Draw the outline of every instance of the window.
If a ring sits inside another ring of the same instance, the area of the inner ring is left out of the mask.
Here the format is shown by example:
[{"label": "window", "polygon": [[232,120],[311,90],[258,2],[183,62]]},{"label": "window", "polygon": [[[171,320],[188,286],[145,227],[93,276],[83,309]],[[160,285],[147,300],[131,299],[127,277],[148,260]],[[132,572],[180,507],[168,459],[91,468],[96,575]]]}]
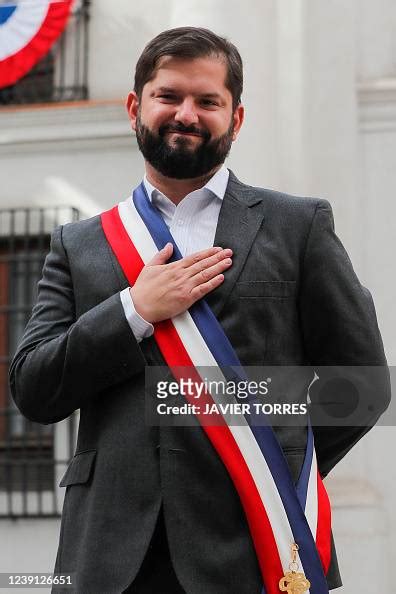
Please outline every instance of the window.
[{"label": "window", "polygon": [[8,381],[8,368],[36,299],[37,285],[49,246],[51,230],[61,222],[79,219],[76,209],[51,209],[39,209],[7,210],[0,211],[0,517],[38,517],[59,515],[59,508],[56,492],[59,476],[73,454],[77,418],[73,415],[67,420],[60,432],[57,425],[42,425],[29,421],[20,414],[11,397]]}]

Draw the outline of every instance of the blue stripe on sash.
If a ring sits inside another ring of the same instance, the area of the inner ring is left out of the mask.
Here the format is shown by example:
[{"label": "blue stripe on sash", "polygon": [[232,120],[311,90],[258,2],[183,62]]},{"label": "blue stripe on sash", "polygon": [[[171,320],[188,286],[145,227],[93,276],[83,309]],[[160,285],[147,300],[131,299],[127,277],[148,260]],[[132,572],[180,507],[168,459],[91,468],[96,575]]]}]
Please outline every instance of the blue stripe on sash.
[{"label": "blue stripe on sash", "polygon": [[309,479],[313,455],[314,444],[313,443],[313,433],[311,425],[308,420],[307,435],[307,441],[305,458],[303,463],[297,483],[296,488],[298,498],[303,509],[305,509]]},{"label": "blue stripe on sash", "polygon": [[[317,549],[304,512],[313,451],[313,441],[312,428],[308,425],[308,438],[305,458],[298,482],[297,487],[293,483],[288,464],[282,449],[272,428],[266,425],[264,416],[262,416],[262,425],[250,424],[251,429],[270,470],[276,484],[286,512],[294,537],[300,548],[299,553],[307,577],[311,583],[310,594],[328,594],[329,590]],[[216,318],[207,303],[202,299],[189,308],[189,312],[217,363],[220,367],[233,368],[238,380],[247,378],[233,348]],[[159,251],[170,241],[173,245],[173,251],[170,261],[176,261],[183,258],[174,240],[159,211],[148,198],[143,182],[133,193],[133,202]]]}]

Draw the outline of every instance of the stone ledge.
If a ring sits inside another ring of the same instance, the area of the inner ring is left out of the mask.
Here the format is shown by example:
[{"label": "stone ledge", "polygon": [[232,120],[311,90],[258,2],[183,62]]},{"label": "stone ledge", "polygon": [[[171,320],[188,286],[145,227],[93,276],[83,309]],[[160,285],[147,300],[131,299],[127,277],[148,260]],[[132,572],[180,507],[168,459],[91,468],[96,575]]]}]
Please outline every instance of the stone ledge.
[{"label": "stone ledge", "polygon": [[357,87],[358,100],[359,106],[359,126],[361,131],[366,132],[392,132],[396,131],[396,78],[384,78],[360,82]]},{"label": "stone ledge", "polygon": [[52,104],[18,107],[0,108],[0,151],[8,154],[44,151],[69,152],[73,150],[79,151],[108,148],[132,148],[136,146],[136,142],[134,134],[131,130],[125,107],[122,99],[112,101],[92,101],[72,103]]},{"label": "stone ledge", "polygon": [[325,485],[329,495],[333,508],[344,508],[351,507],[355,508],[368,507],[382,507],[383,498],[379,490],[368,481],[356,478],[346,479],[344,478],[336,479],[329,478],[325,480]]}]

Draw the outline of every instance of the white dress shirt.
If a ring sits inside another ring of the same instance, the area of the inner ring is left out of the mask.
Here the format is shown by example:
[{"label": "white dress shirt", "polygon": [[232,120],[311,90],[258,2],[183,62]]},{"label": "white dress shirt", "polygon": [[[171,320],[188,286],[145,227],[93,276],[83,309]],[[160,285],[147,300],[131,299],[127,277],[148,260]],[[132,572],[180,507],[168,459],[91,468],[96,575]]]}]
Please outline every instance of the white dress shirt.
[{"label": "white dress shirt", "polygon": [[[167,197],[156,188],[152,186],[145,175],[143,182],[149,198],[160,212],[174,239],[183,257],[192,253],[200,251],[213,245],[220,210],[228,182],[229,170],[223,165],[203,187],[188,194],[176,205]],[[153,325],[142,318],[135,310],[129,287],[119,293],[127,320],[138,342],[152,334],[154,330]]]}]

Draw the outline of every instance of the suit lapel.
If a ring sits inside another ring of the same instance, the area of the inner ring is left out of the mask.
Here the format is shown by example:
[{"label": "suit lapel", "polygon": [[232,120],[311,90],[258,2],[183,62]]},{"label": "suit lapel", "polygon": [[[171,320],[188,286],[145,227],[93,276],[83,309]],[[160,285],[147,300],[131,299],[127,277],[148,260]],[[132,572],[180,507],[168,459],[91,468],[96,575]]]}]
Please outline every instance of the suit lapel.
[{"label": "suit lapel", "polygon": [[215,315],[219,315],[241,272],[253,242],[262,223],[264,215],[263,210],[258,207],[262,199],[253,188],[241,183],[230,169],[229,181],[220,212],[215,236],[214,245],[233,249],[233,263],[231,267],[225,274],[225,278],[222,284],[205,298]]}]

